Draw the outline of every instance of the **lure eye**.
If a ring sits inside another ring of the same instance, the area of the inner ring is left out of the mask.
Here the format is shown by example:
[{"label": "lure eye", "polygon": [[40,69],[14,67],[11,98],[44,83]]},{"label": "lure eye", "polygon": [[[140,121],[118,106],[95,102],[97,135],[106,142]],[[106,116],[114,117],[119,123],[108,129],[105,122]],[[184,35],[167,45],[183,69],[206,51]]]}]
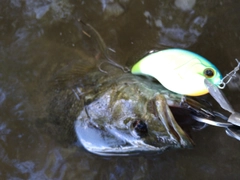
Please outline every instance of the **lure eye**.
[{"label": "lure eye", "polygon": [[204,74],[206,78],[211,78],[215,75],[215,71],[211,68],[207,68],[204,70]]}]

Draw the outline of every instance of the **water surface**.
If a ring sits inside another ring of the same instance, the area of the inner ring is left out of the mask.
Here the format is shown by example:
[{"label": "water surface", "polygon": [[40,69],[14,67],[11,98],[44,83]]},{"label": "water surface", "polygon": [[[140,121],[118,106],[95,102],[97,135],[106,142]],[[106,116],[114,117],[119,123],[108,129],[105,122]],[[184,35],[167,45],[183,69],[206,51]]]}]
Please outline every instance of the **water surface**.
[{"label": "water surface", "polygon": [[[61,1],[53,0],[49,1],[33,0],[5,0],[1,2],[0,13],[0,164],[0,179],[7,179],[158,179],[237,179],[240,175],[240,142],[228,137],[223,129],[212,127],[190,134],[197,146],[193,149],[169,151],[157,156],[113,157],[100,157],[89,153],[74,144],[61,144],[49,135],[41,133],[36,126],[36,120],[47,117],[46,108],[49,101],[46,91],[50,88],[49,81],[58,70],[79,61],[80,57],[98,58],[100,51],[95,41],[87,37],[83,32],[85,30],[79,19],[91,24],[102,36],[108,47],[114,50],[110,55],[112,59],[121,64],[130,66],[150,50],[154,49],[158,50],[167,47],[176,47],[188,49],[200,54],[211,61],[225,74],[235,67],[235,58],[240,58],[239,48],[240,40],[239,8],[240,2],[236,0],[224,0],[220,1],[196,0],[147,1],[143,0],[85,0],[78,1],[66,0]],[[236,111],[240,111],[239,81],[230,82],[224,92]],[[206,97],[211,101],[211,97]]]}]

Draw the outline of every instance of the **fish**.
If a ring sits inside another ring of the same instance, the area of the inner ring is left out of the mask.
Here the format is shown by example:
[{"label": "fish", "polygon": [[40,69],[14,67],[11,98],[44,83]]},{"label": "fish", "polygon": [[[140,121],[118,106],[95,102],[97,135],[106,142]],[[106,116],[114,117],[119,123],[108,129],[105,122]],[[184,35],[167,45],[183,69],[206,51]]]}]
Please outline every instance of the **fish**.
[{"label": "fish", "polygon": [[50,103],[48,109],[49,115],[46,123],[44,127],[45,131],[49,132],[59,140],[68,143],[76,143],[91,153],[103,156],[126,156],[142,154],[158,154],[163,152],[168,149],[177,149],[190,148],[194,147],[194,143],[190,136],[183,129],[177,120],[177,115],[187,114],[181,118],[187,117],[187,121],[195,121],[191,118],[191,114],[213,120],[214,116],[207,106],[200,102],[190,97],[175,93],[167,89],[158,82],[153,79],[124,72],[120,69],[115,67],[109,66],[104,67],[107,73],[102,72],[94,68],[85,73],[75,74],[79,72],[74,64],[73,68],[67,73],[74,74],[73,76],[61,76],[55,79],[55,89],[52,94]]}]

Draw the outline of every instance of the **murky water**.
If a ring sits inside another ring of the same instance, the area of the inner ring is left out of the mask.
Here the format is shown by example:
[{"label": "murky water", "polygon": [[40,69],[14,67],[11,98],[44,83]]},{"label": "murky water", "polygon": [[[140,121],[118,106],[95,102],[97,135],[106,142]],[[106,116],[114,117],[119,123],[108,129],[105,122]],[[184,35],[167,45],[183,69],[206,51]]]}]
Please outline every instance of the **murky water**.
[{"label": "murky water", "polygon": [[[111,53],[111,58],[123,65],[131,65],[150,50],[155,49],[160,49],[167,46],[185,48],[197,52],[213,62],[224,74],[230,71],[235,65],[234,58],[240,58],[239,48],[240,40],[240,26],[239,22],[240,14],[240,2],[232,0],[213,1],[203,0],[148,1],[142,0],[82,0],[78,1],[64,0],[59,2],[55,0],[50,1],[32,0],[6,0],[1,2],[0,11],[0,168],[0,179],[153,179],[237,179],[240,175],[240,142],[228,137],[223,129],[210,127],[191,135],[197,147],[190,150],[179,150],[166,152],[160,155],[154,156],[120,157],[100,157],[89,153],[74,144],[63,145],[47,134],[42,134],[36,126],[36,120],[47,117],[46,108],[49,100],[45,91],[50,88],[49,81],[57,71],[70,64],[78,62],[80,57],[84,56],[97,57],[100,52],[95,42],[84,34],[84,28],[79,19],[91,24],[102,36],[107,46],[115,51]],[[233,81],[224,92],[236,110],[240,109],[239,81]]]}]

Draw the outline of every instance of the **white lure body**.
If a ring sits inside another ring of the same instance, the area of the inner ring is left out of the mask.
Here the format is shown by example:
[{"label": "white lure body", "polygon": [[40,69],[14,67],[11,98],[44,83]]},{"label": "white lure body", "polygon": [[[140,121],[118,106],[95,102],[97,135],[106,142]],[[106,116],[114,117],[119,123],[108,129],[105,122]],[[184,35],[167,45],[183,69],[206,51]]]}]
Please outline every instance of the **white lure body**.
[{"label": "white lure body", "polygon": [[[197,96],[202,95],[208,93],[208,88],[205,86],[204,79],[208,78],[210,82],[216,85],[220,82],[222,77],[218,69],[210,62],[206,59],[199,55],[189,51],[180,49],[167,49],[154,53],[150,54],[142,59],[137,63],[133,67],[131,71],[133,74],[144,75],[149,75],[155,78],[167,89],[180,94],[191,96]],[[211,77],[208,76],[210,73]]]}]

